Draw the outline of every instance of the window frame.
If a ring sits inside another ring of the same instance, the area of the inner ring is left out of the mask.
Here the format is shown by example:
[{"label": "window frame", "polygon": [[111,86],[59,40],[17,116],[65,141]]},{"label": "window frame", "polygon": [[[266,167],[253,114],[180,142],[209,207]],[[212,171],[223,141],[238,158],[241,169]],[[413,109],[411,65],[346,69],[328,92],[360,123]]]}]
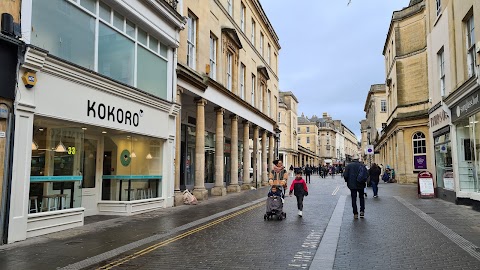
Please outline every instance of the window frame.
[{"label": "window frame", "polygon": [[254,108],[255,106],[255,94],[256,88],[255,90],[256,86],[256,78],[255,74],[252,73],[251,80],[252,85],[251,88],[251,104]]},{"label": "window frame", "polygon": [[381,108],[380,112],[385,113],[387,112],[387,100],[383,99],[381,100],[381,104],[380,108]]},{"label": "window frame", "polygon": [[193,13],[189,11],[188,13],[187,20],[187,66],[188,66],[194,69],[196,68],[196,39],[197,33],[196,35],[197,27],[197,18]]},{"label": "window frame", "polygon": [[439,74],[440,92],[442,97],[445,96],[446,92],[445,91],[445,67],[445,52],[443,46],[437,54],[438,64],[439,70]]},{"label": "window frame", "polygon": [[227,11],[229,15],[233,17],[233,0],[227,0]]},{"label": "window frame", "polygon": [[246,12],[246,8],[243,2],[241,4],[241,13],[240,24],[242,32],[245,33],[245,26]]},{"label": "window frame", "polygon": [[269,42],[267,45],[267,62],[270,67],[271,65],[271,46]]},{"label": "window frame", "polygon": [[264,56],[264,45],[263,47],[264,39],[264,35],[260,30],[260,38],[259,42],[260,42],[259,46],[260,54],[263,58]]},{"label": "window frame", "polygon": [[230,91],[232,91],[233,73],[233,54],[228,50],[227,49],[227,53],[226,66],[227,64],[226,71],[226,88]]},{"label": "window frame", "polygon": [[241,99],[245,100],[245,88],[246,66],[242,63],[240,63],[240,81],[239,79],[240,87],[240,95]]},{"label": "window frame", "polygon": [[218,40],[211,32],[210,35],[210,72],[209,76],[211,79],[216,80],[217,66],[217,48]]},{"label": "window frame", "polygon": [[267,116],[269,116],[270,118],[271,114],[271,92],[268,88],[267,91]]},{"label": "window frame", "polygon": [[256,24],[254,20],[252,18],[251,31],[251,42],[255,48],[255,32]]},{"label": "window frame", "polygon": [[[426,136],[423,132],[419,131],[416,131],[412,136],[412,151],[413,161],[415,164],[415,157],[418,156],[427,155],[427,145]],[[414,165],[414,170],[416,170]]]},{"label": "window frame", "polygon": [[475,29],[474,20],[474,16],[472,15],[465,21],[466,37],[467,61],[467,66],[468,76],[469,78],[475,76],[476,53],[475,48],[475,37],[474,33]]}]

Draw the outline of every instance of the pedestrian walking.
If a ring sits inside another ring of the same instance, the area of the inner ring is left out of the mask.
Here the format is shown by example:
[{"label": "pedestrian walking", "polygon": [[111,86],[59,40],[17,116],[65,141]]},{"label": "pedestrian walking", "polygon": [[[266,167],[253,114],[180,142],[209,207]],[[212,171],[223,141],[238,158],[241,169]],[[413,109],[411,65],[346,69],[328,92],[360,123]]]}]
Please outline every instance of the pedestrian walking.
[{"label": "pedestrian walking", "polygon": [[360,217],[363,218],[365,211],[365,206],[364,189],[366,185],[366,181],[368,176],[368,173],[364,165],[359,162],[358,159],[354,159],[354,161],[346,166],[344,173],[344,178],[347,185],[351,192],[351,197],[354,219],[358,219],[358,211],[356,199],[358,194],[360,202]]},{"label": "pedestrian walking", "polygon": [[377,198],[378,196],[378,189],[379,179],[381,174],[381,170],[379,166],[375,163],[373,163],[371,168],[369,169],[368,174],[369,172],[370,181],[373,191],[374,196],[372,197]]},{"label": "pedestrian walking", "polygon": [[305,169],[306,182],[309,184],[310,184],[311,180],[312,167],[311,167],[307,165]]},{"label": "pedestrian walking", "polygon": [[301,217],[303,216],[303,202],[304,196],[308,196],[308,188],[305,181],[302,177],[302,173],[299,169],[296,172],[296,177],[293,181],[290,187],[289,196],[292,196],[292,192],[295,195],[297,200],[298,216]]},{"label": "pedestrian walking", "polygon": [[289,168],[289,172],[291,177],[294,177],[294,168],[292,164]]},{"label": "pedestrian walking", "polygon": [[272,185],[282,186],[284,188],[284,192],[288,186],[287,183],[288,178],[288,174],[281,160],[274,160],[273,162],[274,166],[269,175],[269,183],[272,187]]}]

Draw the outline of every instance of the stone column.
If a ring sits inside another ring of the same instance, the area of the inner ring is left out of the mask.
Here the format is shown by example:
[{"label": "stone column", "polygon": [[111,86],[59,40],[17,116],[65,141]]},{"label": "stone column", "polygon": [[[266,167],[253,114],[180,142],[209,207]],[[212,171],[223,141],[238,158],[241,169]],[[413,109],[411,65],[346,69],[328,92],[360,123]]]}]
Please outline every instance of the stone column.
[{"label": "stone column", "polygon": [[261,181],[261,185],[264,186],[268,185],[268,172],[267,153],[267,132],[265,129],[262,133],[262,140],[261,144],[262,150],[262,162],[261,160],[262,168]]},{"label": "stone column", "polygon": [[259,131],[259,127],[255,125],[254,127],[253,136],[253,183],[257,189],[259,187],[261,183],[258,178],[258,149],[259,151],[258,147]]},{"label": "stone column", "polygon": [[227,192],[232,193],[240,192],[240,187],[238,183],[238,168],[239,170],[238,163],[238,117],[237,115],[233,115],[230,117],[231,121],[231,180],[230,184],[227,188]]},{"label": "stone column", "polygon": [[199,200],[204,200],[208,199],[208,191],[206,190],[204,182],[205,182],[205,106],[207,102],[205,99],[201,98],[196,100],[197,107],[196,124],[196,135],[195,158],[195,182],[194,186],[193,195]]},{"label": "stone column", "polygon": [[[180,174],[182,164],[181,163],[181,121],[182,111],[181,109],[176,117],[176,127],[175,150],[175,171],[174,194],[174,206],[183,205],[183,198],[182,194],[180,190],[180,178],[181,172]],[[183,92],[181,89],[177,89],[177,95],[176,102],[181,106],[181,97]]]},{"label": "stone column", "polygon": [[226,196],[226,189],[223,184],[224,178],[224,125],[223,127],[224,109],[222,108],[216,108],[216,134],[215,139],[216,137],[215,146],[215,185],[211,192],[212,196]]},{"label": "stone column", "polygon": [[396,173],[395,176],[398,183],[406,183],[407,179],[406,174],[406,163],[404,141],[404,131],[405,130],[401,129],[397,131],[397,137],[398,153],[396,165],[398,168],[393,167]]},{"label": "stone column", "polygon": [[244,120],[243,125],[243,132],[244,130],[243,139],[243,180],[242,189],[244,190],[248,190],[252,187],[251,182],[249,170],[250,168],[250,158],[249,138],[250,140],[249,133],[249,122]]},{"label": "stone column", "polygon": [[[269,171],[270,170],[271,170],[274,159],[275,147],[274,145],[275,141],[275,137],[273,133],[270,133],[269,140],[269,155],[270,165],[269,163],[267,167]],[[281,161],[285,164],[286,159],[287,161],[287,156],[285,152],[284,157],[285,160],[283,160]]]}]

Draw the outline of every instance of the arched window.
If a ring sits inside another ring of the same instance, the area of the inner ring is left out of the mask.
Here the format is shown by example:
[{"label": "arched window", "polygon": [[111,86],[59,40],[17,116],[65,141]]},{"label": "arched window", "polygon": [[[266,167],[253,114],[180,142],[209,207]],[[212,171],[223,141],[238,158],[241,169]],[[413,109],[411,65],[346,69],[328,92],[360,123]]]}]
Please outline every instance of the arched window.
[{"label": "arched window", "polygon": [[426,164],[426,155],[427,151],[426,146],[426,138],[424,133],[420,132],[416,132],[413,136],[412,140],[413,142],[413,149],[414,165],[414,169],[427,169]]}]

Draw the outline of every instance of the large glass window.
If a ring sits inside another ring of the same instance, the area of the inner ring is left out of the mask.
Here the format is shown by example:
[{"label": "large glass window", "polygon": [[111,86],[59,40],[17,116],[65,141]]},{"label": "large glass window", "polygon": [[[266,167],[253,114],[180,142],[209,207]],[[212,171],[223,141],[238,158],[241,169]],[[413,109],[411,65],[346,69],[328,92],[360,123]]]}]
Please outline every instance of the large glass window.
[{"label": "large glass window", "polygon": [[34,133],[32,141],[32,153],[30,179],[29,209],[29,213],[35,213],[81,207],[81,191],[80,189],[83,178],[83,155],[84,131],[79,127],[70,127],[56,121],[44,120],[36,119],[34,123]]},{"label": "large glass window", "polygon": [[[32,25],[32,44],[47,50],[51,54],[81,66],[98,72],[113,79],[140,89],[165,99],[167,98],[167,87],[168,47],[162,43],[155,37],[138,27],[124,16],[101,1],[97,12],[97,0],[80,0],[76,1],[54,0],[46,1],[34,0],[33,4]],[[96,36],[98,40],[98,47],[94,46]],[[99,59],[95,62],[96,53]]]},{"label": "large glass window", "polygon": [[451,144],[450,139],[450,133],[445,134],[441,135],[434,138],[435,144],[435,157],[436,169],[437,187],[440,187],[452,190],[454,190],[453,175]]},{"label": "large glass window", "polygon": [[39,47],[48,50],[51,54],[89,69],[94,69],[95,39],[95,18],[86,12],[82,11],[65,0],[61,0],[39,1],[33,1],[32,28],[31,43]]},{"label": "large glass window", "polygon": [[190,67],[195,69],[196,57],[196,22],[197,22],[196,18],[193,14],[189,13],[188,15],[187,22],[187,26],[188,36],[187,41],[188,45],[187,52],[187,65]]},{"label": "large glass window", "polygon": [[125,201],[148,199],[161,197],[162,192],[161,186],[163,167],[163,140],[136,135],[121,134],[119,135],[104,136],[104,155],[102,183],[102,200]]},{"label": "large glass window", "polygon": [[217,44],[217,38],[211,34],[210,35],[210,69],[211,67],[210,74],[210,78],[213,78],[211,79],[216,80],[216,60],[217,48],[216,50]]},{"label": "large glass window", "polygon": [[168,62],[162,58],[156,56],[150,51],[146,49],[141,46],[138,46],[138,52],[137,50],[138,58],[138,65],[137,76],[138,78],[137,87],[147,92],[167,100],[167,66]]},{"label": "large glass window", "polygon": [[105,25],[102,22],[99,27],[99,50],[98,54],[99,62],[99,72],[114,79],[129,85],[133,85],[134,79],[134,71],[135,61],[134,57],[135,51],[135,44],[129,39]]},{"label": "large glass window", "polygon": [[460,191],[471,192],[479,192],[480,186],[479,178],[480,174],[480,122],[479,124],[480,117],[480,113],[475,114],[468,119],[457,124],[457,143],[458,155],[459,185]]}]

